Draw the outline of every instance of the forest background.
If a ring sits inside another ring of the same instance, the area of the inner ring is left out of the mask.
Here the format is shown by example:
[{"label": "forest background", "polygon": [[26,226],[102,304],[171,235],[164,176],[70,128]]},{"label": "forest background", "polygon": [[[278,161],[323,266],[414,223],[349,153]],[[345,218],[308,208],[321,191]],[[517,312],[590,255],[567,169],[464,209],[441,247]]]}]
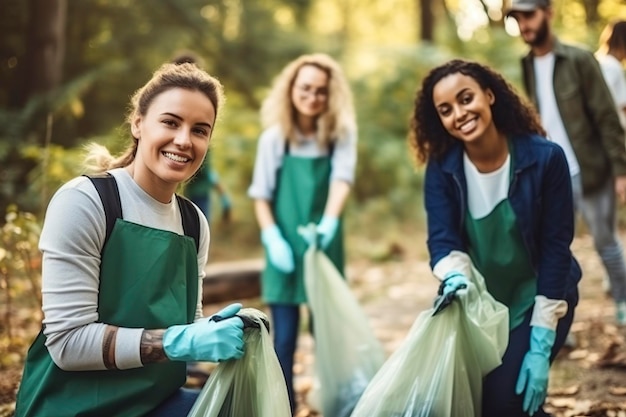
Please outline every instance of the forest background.
[{"label": "forest background", "polygon": [[[15,306],[26,304],[36,308],[40,302],[37,239],[48,201],[59,185],[80,173],[83,146],[93,140],[118,153],[130,142],[124,120],[130,95],[148,80],[154,69],[181,51],[192,51],[202,58],[206,69],[224,84],[227,101],[213,135],[212,162],[233,200],[233,220],[228,224],[219,223],[219,203],[215,197],[210,262],[258,257],[262,253],[251,202],[247,196],[260,128],[258,110],[275,76],[286,63],[302,53],[325,52],[336,58],[344,68],[354,92],[359,128],[357,179],[346,211],[349,259],[366,257],[374,261],[392,258],[401,245],[424,246],[424,217],[422,203],[422,170],[414,166],[406,145],[408,122],[416,91],[424,75],[436,65],[456,56],[490,64],[521,91],[519,58],[527,52],[514,21],[504,18],[502,0],[0,0],[0,231],[0,371],[21,361],[33,334],[25,334]],[[626,18],[625,0],[554,0],[555,14],[554,28],[561,39],[596,49],[600,30],[611,18]]]}]

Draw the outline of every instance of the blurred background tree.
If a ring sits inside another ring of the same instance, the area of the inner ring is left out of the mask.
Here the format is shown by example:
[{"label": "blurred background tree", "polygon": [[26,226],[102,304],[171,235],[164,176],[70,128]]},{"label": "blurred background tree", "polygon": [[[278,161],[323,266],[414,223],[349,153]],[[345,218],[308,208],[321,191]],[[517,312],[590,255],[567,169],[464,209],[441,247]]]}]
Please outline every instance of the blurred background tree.
[{"label": "blurred background tree", "polygon": [[[359,123],[359,154],[358,175],[347,216],[349,230],[372,239],[406,237],[411,228],[423,228],[420,169],[415,169],[406,148],[407,123],[419,82],[430,68],[453,56],[474,59],[493,65],[519,87],[519,57],[527,52],[513,21],[504,21],[502,0],[27,0],[2,0],[0,23],[0,214],[12,204],[41,218],[52,193],[63,182],[80,173],[81,147],[88,141],[98,141],[116,152],[124,148],[129,137],[123,124],[129,96],[146,81],[154,69],[183,49],[200,54],[208,71],[219,78],[224,85],[228,101],[214,136],[213,162],[234,199],[234,222],[228,227],[215,224],[213,255],[220,258],[220,241],[258,249],[258,232],[246,190],[249,185],[259,132],[258,109],[275,75],[286,63],[301,53],[319,51],[331,54],[343,64],[354,89]],[[610,17],[626,17],[626,5],[623,0],[555,0],[557,32],[561,38],[582,43],[595,50],[598,33]]]}]

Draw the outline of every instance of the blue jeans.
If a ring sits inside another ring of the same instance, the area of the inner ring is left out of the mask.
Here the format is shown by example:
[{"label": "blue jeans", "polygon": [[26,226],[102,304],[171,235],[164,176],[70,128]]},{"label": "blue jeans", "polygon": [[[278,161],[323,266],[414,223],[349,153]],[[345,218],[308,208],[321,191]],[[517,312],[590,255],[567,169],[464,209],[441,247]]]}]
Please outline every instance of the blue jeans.
[{"label": "blue jeans", "polygon": [[[528,417],[527,413],[523,412],[522,406],[524,393],[516,395],[515,388],[524,356],[528,352],[530,344],[530,321],[532,314],[532,307],[525,317],[524,322],[510,332],[508,345],[502,360],[502,364],[491,372],[484,378],[483,385],[482,417]],[[558,321],[556,341],[553,346],[550,360],[552,361],[563,345],[573,321],[575,307],[577,303],[577,295],[572,295],[568,300],[568,313]],[[533,417],[550,417],[541,406]]]},{"label": "blue jeans", "polygon": [[299,331],[300,315],[300,305],[290,305],[272,304],[269,305],[272,318],[274,346],[278,359],[284,375],[291,408],[293,414],[295,407],[295,402],[293,380],[293,372],[294,356],[296,348]]},{"label": "blue jeans", "polygon": [[580,175],[574,175],[572,181],[575,210],[580,212],[592,235],[595,247],[603,263],[611,285],[611,293],[615,302],[626,301],[626,263],[621,242],[616,232],[616,198],[613,177],[601,188],[588,195],[583,196]]},{"label": "blue jeans", "polygon": [[197,399],[200,391],[186,388],[181,388],[173,394],[173,395],[166,399],[158,406],[149,413],[143,417],[186,417]]}]

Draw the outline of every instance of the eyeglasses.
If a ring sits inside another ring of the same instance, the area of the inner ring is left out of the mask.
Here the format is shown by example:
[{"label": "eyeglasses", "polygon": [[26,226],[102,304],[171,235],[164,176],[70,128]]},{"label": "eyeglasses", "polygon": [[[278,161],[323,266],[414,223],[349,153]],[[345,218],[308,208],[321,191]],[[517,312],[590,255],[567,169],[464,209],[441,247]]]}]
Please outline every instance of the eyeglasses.
[{"label": "eyeglasses", "polygon": [[295,85],[294,88],[299,92],[301,96],[307,97],[312,95],[317,98],[322,99],[327,99],[329,94],[328,88],[326,87],[314,88],[309,85]]}]

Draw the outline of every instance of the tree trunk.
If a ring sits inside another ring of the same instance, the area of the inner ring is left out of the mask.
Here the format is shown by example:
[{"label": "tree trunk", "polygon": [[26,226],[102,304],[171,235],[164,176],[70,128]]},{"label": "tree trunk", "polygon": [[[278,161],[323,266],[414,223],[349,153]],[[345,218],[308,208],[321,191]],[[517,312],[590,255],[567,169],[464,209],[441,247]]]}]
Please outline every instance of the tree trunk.
[{"label": "tree trunk", "polygon": [[581,0],[585,11],[585,19],[587,25],[595,25],[600,21],[600,17],[598,11],[600,0]]},{"label": "tree trunk", "polygon": [[432,6],[432,0],[418,0],[418,7],[420,11],[420,42],[434,42],[434,24],[435,18]]},{"label": "tree trunk", "polygon": [[27,45],[27,55],[26,60],[27,76],[25,80],[26,84],[26,99],[38,94],[50,91],[58,86],[62,79],[62,74],[65,44],[65,27],[67,7],[66,0],[30,0],[30,18]]},{"label": "tree trunk", "polygon": [[203,282],[203,305],[240,300],[257,298],[261,295],[260,281],[260,277],[264,264],[262,259],[236,261],[212,264],[208,265],[205,271],[206,275]]}]

